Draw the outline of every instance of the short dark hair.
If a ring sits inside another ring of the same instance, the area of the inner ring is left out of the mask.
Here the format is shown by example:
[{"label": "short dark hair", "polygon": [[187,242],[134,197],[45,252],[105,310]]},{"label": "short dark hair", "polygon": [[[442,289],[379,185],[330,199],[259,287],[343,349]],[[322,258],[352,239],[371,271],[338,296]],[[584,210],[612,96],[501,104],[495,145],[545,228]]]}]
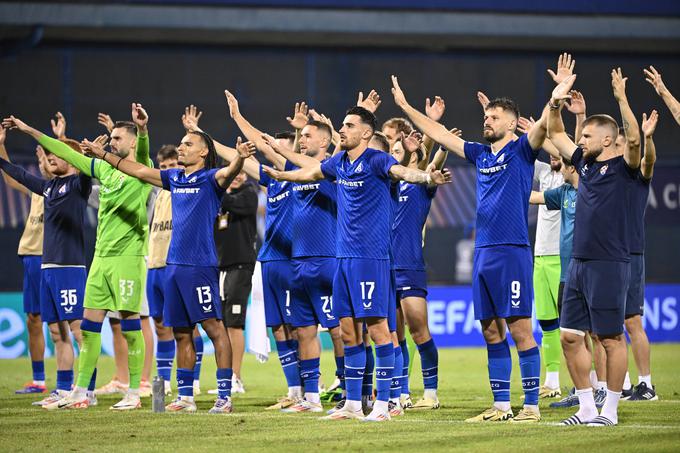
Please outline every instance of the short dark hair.
[{"label": "short dark hair", "polygon": [[328,135],[329,139],[332,137],[332,131],[329,125],[323,122],[315,120],[314,120],[307,122],[307,126],[313,126],[317,128],[323,132],[324,133]]},{"label": "short dark hair", "polygon": [[165,144],[158,150],[157,155],[157,160],[160,162],[169,159],[178,159],[177,146],[170,144]]},{"label": "short dark hair", "polygon": [[286,139],[290,141],[291,143],[295,141],[296,136],[295,132],[289,131],[283,131],[281,132],[277,132],[274,137],[276,139]]},{"label": "short dark hair", "polygon": [[500,97],[492,100],[488,103],[485,109],[486,110],[498,107],[505,111],[508,111],[512,113],[519,119],[520,115],[519,109],[515,101],[509,98],[505,97]]},{"label": "short dark hair", "polygon": [[217,155],[215,147],[214,142],[210,135],[202,131],[189,131],[188,134],[192,134],[200,137],[207,147],[208,149],[208,153],[204,159],[204,165],[206,169],[211,169],[217,167]]},{"label": "short dark hair", "polygon": [[360,117],[362,123],[367,125],[375,132],[377,129],[377,121],[376,117],[373,113],[366,109],[362,107],[358,106],[354,106],[347,110],[346,115],[356,115]]},{"label": "short dark hair", "polygon": [[379,143],[380,147],[379,150],[382,151],[390,153],[390,146],[386,136],[382,132],[378,131],[374,131],[373,135],[371,139],[371,140],[375,140]]},{"label": "short dark hair", "polygon": [[619,134],[619,128],[618,124],[614,118],[609,115],[603,114],[595,114],[587,117],[583,123],[583,127],[586,127],[588,125],[593,124],[597,126],[609,127],[612,134],[612,139],[615,140]]},{"label": "short dark hair", "polygon": [[406,135],[410,134],[414,128],[411,122],[407,119],[400,117],[393,117],[384,122],[381,129],[388,127],[396,129],[399,133],[403,132]]},{"label": "short dark hair", "polygon": [[136,135],[137,131],[136,124],[130,121],[116,121],[114,124],[113,129],[122,128],[124,129],[131,134]]}]

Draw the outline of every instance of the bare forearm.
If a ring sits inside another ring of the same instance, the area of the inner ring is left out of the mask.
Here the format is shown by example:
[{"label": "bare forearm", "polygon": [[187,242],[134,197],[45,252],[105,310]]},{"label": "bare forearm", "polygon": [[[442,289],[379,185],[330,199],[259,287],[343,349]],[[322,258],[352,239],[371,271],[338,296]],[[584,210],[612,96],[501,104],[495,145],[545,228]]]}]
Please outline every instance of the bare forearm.
[{"label": "bare forearm", "polygon": [[550,108],[548,113],[547,130],[547,136],[559,152],[559,155],[568,159],[572,157],[575,147],[574,143],[570,140],[565,131],[564,125],[561,114],[561,109],[559,108],[554,109]]},{"label": "bare forearm", "polygon": [[239,155],[236,159],[232,160],[226,168],[223,168],[218,171],[215,176],[217,182],[221,187],[225,188],[229,186],[237,174],[241,171],[243,167],[244,161],[243,157]]},{"label": "bare forearm", "polygon": [[263,133],[249,122],[239,113],[234,116],[234,120],[241,131],[245,136],[247,140],[255,144],[257,148],[261,150],[264,148],[269,146],[266,142],[262,137]]},{"label": "bare forearm", "polygon": [[294,165],[301,168],[317,166],[319,162],[318,160],[309,156],[291,151],[280,148],[275,148],[276,152],[285,159],[292,163]]},{"label": "bare forearm", "polygon": [[674,118],[679,125],[680,123],[680,102],[673,96],[669,90],[666,89],[661,92],[661,97],[671,112]]},{"label": "bare forearm", "polygon": [[323,173],[321,172],[320,163],[315,167],[307,167],[292,171],[281,172],[280,175],[279,180],[294,182],[311,182],[323,179]]},{"label": "bare forearm", "polygon": [[645,152],[641,162],[641,172],[643,176],[647,179],[651,179],[653,175],[654,166],[656,161],[656,153],[654,141],[652,136],[645,136],[644,147],[645,145]]},{"label": "bare forearm", "polygon": [[[5,184],[13,189],[21,192],[28,195],[29,194],[29,190],[17,181],[11,177],[5,172],[2,172],[3,178]],[[4,159],[9,162],[10,160],[4,144],[0,145],[0,158]]]},{"label": "bare forearm", "polygon": [[162,183],[160,175],[160,170],[150,168],[137,162],[122,158],[107,151],[102,157],[102,160],[113,166],[113,167],[126,174],[158,187],[162,187]]},{"label": "bare forearm", "polygon": [[424,152],[423,158],[419,164],[419,169],[425,170],[427,166],[430,161],[430,157],[435,144],[434,140],[432,140],[429,136],[425,135],[423,138],[422,148]]},{"label": "bare forearm", "polygon": [[624,151],[624,157],[629,166],[633,168],[638,168],[640,164],[640,132],[637,120],[631,109],[627,99],[624,98],[619,100],[619,105],[622,118],[624,133],[627,141],[625,150]]},{"label": "bare forearm", "polygon": [[428,173],[424,171],[399,165],[395,165],[390,169],[390,173],[393,178],[415,184],[429,184],[432,182]]},{"label": "bare forearm", "polygon": [[583,129],[583,125],[585,121],[586,117],[585,113],[583,114],[577,114],[576,117],[576,124],[574,136],[574,140],[577,144],[579,142],[582,135]]},{"label": "bare forearm", "polygon": [[439,123],[434,121],[408,104],[402,108],[404,112],[418,129],[425,135],[429,137],[436,142],[444,146],[448,149],[454,152],[461,157],[465,157],[463,148],[464,144],[463,140],[450,132],[444,126]]},{"label": "bare forearm", "polygon": [[448,156],[448,152],[444,149],[440,148],[436,152],[432,160],[432,164],[434,164],[435,168],[439,170],[441,170],[445,164]]},{"label": "bare forearm", "polygon": [[533,191],[530,193],[529,203],[535,205],[540,205],[545,204],[545,198],[543,192]]}]

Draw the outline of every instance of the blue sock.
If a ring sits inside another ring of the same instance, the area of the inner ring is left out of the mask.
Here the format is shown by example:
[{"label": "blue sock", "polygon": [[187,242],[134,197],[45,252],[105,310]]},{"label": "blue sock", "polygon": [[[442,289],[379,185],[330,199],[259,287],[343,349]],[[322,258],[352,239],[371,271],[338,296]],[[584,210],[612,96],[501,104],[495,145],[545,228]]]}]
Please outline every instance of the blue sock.
[{"label": "blue sock", "polygon": [[216,375],[217,382],[218,398],[222,399],[226,399],[231,397],[232,380],[233,372],[232,368],[217,368]]},{"label": "blue sock", "polygon": [[376,378],[376,391],[377,393],[376,400],[387,402],[389,398],[395,359],[394,347],[391,343],[381,345],[376,345],[375,349],[376,353],[376,366],[375,370]]},{"label": "blue sock", "polygon": [[89,392],[93,392],[95,390],[96,386],[97,369],[95,368],[93,372],[87,389]]},{"label": "blue sock", "polygon": [[402,347],[398,346],[393,348],[394,352],[393,373],[391,381],[390,390],[390,399],[398,399],[401,394],[402,385],[401,380],[401,372],[403,368],[403,357],[401,348]]},{"label": "blue sock", "polygon": [[61,390],[70,392],[73,382],[73,370],[57,370],[57,381],[56,386],[57,390]]},{"label": "blue sock", "polygon": [[488,365],[489,379],[494,398],[494,402],[510,402],[510,381],[512,366],[512,362],[508,343],[506,339],[500,343],[494,344],[487,344]]},{"label": "blue sock", "polygon": [[362,396],[372,396],[373,388],[373,376],[375,365],[375,360],[371,344],[365,347],[365,358],[366,356],[365,368],[363,376],[362,391]]},{"label": "blue sock", "polygon": [[539,386],[541,369],[540,360],[540,354],[538,346],[525,351],[518,351],[520,371],[522,378],[522,384],[525,395],[525,405],[538,405],[539,395]]},{"label": "blue sock", "polygon": [[344,356],[339,356],[341,357],[336,356],[335,358],[336,368],[336,376],[340,381],[340,388],[345,391],[345,381]]},{"label": "blue sock", "polygon": [[33,381],[40,381],[44,382],[45,380],[44,361],[32,361],[32,367]]},{"label": "blue sock", "polygon": [[347,400],[352,401],[361,401],[362,389],[362,385],[364,377],[364,373],[366,366],[366,351],[363,345],[356,345],[358,346],[349,347],[345,346],[345,378],[347,394]]},{"label": "blue sock", "polygon": [[276,344],[279,358],[287,383],[288,387],[297,387],[301,386],[301,381],[298,366],[297,354],[296,349],[292,349],[291,340],[287,341],[277,341]]},{"label": "blue sock", "polygon": [[295,352],[295,357],[298,363],[297,365],[298,373],[300,376],[300,383],[299,385],[303,386],[304,384],[301,374],[300,362],[299,359],[298,355],[299,347],[299,343],[297,340],[291,339],[292,340],[287,340],[287,341],[289,348]]},{"label": "blue sock", "polygon": [[197,381],[200,380],[200,376],[202,361],[204,346],[203,338],[199,335],[193,339],[195,351],[196,358],[195,365],[193,371],[193,380]]},{"label": "blue sock", "polygon": [[176,347],[174,340],[168,340],[166,341],[158,341],[157,345],[156,362],[158,375],[163,378],[167,382],[169,382],[171,378],[171,372],[175,355]]},{"label": "blue sock", "polygon": [[176,376],[178,388],[178,392],[179,396],[193,397],[193,369],[177,368]]},{"label": "blue sock", "polygon": [[[400,342],[403,364],[401,376],[401,394],[410,394],[409,379],[409,374],[408,372],[410,363],[410,359],[407,341],[404,340]],[[396,368],[396,362],[395,364],[395,370]]]},{"label": "blue sock", "polygon": [[319,357],[314,359],[302,360],[300,362],[301,377],[304,384],[304,389],[305,393],[318,393],[319,391],[320,361]]},{"label": "blue sock", "polygon": [[438,351],[433,339],[432,339],[420,345],[416,345],[420,354],[423,379],[424,389],[432,389],[436,390],[438,387]]}]

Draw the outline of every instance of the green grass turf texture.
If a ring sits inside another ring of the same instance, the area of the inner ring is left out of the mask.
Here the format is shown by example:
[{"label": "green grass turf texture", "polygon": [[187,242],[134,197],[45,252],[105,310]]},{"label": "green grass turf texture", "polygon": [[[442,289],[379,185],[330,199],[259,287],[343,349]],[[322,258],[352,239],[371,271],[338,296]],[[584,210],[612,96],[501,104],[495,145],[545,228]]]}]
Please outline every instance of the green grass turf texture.
[{"label": "green grass turf texture", "polygon": [[[439,374],[441,410],[409,413],[384,423],[318,421],[318,414],[285,414],[263,410],[286,392],[283,375],[275,354],[266,364],[258,364],[251,355],[246,355],[243,371],[247,394],[234,397],[234,415],[211,415],[207,413],[215,398],[205,391],[215,387],[213,356],[204,357],[201,379],[203,394],[197,398],[199,411],[195,414],[152,414],[150,399],[143,399],[143,409],[130,412],[112,412],[108,407],[118,401],[118,396],[100,397],[98,406],[82,411],[49,412],[29,404],[38,398],[33,395],[13,395],[30,375],[30,361],[26,359],[0,361],[2,403],[0,409],[0,451],[70,451],[81,452],[116,451],[120,452],[143,451],[151,452],[194,451],[409,451],[418,452],[441,451],[582,451],[615,451],[619,452],[680,451],[680,344],[665,344],[652,346],[652,375],[660,398],[659,402],[622,402],[619,411],[620,426],[610,428],[560,427],[553,424],[574,413],[575,409],[549,409],[547,399],[540,402],[543,420],[540,424],[514,425],[507,423],[467,424],[462,421],[491,406],[491,395],[487,379],[486,350],[478,348],[441,350]],[[515,414],[521,407],[521,386],[516,354],[513,349],[512,401]],[[423,393],[419,359],[416,353],[411,380],[411,389],[414,401]],[[328,385],[333,381],[334,365],[331,351],[324,351],[322,359],[322,380]],[[98,386],[108,382],[114,370],[111,357],[102,357],[99,363]],[[50,358],[46,364],[48,387],[55,386],[55,360]],[[562,385],[565,390],[571,384],[563,364]],[[631,356],[632,379],[636,383],[634,367]]]}]

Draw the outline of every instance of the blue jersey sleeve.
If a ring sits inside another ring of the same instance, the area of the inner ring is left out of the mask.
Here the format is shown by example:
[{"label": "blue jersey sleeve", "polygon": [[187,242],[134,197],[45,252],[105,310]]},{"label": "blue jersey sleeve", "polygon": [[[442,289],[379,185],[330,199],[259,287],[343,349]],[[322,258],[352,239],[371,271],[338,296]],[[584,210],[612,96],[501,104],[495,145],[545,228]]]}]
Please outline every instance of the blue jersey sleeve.
[{"label": "blue jersey sleeve", "polygon": [[553,189],[547,190],[543,192],[546,208],[549,210],[561,210],[562,199],[564,191],[565,186],[564,185]]},{"label": "blue jersey sleeve", "polygon": [[572,165],[574,166],[580,171],[582,164],[583,155],[583,151],[582,148],[578,147],[577,148],[572,155],[571,158]]},{"label": "blue jersey sleeve", "polygon": [[171,169],[167,170],[161,170],[160,172],[163,190],[164,189],[169,191],[171,187],[171,185],[170,180],[173,174],[177,170]]},{"label": "blue jersey sleeve", "polygon": [[208,179],[211,183],[214,189],[216,194],[221,198],[221,197],[224,193],[226,190],[226,188],[222,188],[218,183],[216,179],[216,173],[221,169],[219,168],[213,168],[215,169],[210,169],[208,172]]},{"label": "blue jersey sleeve", "polygon": [[300,168],[296,166],[289,161],[287,159],[284,166],[284,171],[292,171],[297,169]]},{"label": "blue jersey sleeve", "polygon": [[477,159],[481,153],[485,150],[485,146],[479,143],[465,141],[464,145],[464,153],[467,160],[473,164],[477,165],[476,164]]},{"label": "blue jersey sleeve", "polygon": [[519,151],[522,157],[528,162],[532,164],[534,163],[538,155],[540,148],[536,150],[532,149],[528,141],[528,134],[523,134],[517,141],[517,146],[519,147]]},{"label": "blue jersey sleeve", "polygon": [[259,175],[260,175],[258,183],[262,186],[267,187],[271,181],[271,178],[263,171],[263,167],[261,163],[260,165],[259,170]]},{"label": "blue jersey sleeve", "polygon": [[345,154],[342,152],[337,154],[332,157],[325,160],[321,164],[321,170],[325,178],[334,182],[337,178],[337,166],[341,158]]},{"label": "blue jersey sleeve", "polygon": [[383,152],[375,152],[370,162],[372,169],[376,174],[385,179],[390,178],[389,173],[390,168],[395,165],[399,165],[398,161],[391,155],[387,153]]},{"label": "blue jersey sleeve", "polygon": [[85,173],[81,172],[77,180],[77,187],[79,191],[86,200],[89,199],[90,194],[92,190],[92,178]]}]

